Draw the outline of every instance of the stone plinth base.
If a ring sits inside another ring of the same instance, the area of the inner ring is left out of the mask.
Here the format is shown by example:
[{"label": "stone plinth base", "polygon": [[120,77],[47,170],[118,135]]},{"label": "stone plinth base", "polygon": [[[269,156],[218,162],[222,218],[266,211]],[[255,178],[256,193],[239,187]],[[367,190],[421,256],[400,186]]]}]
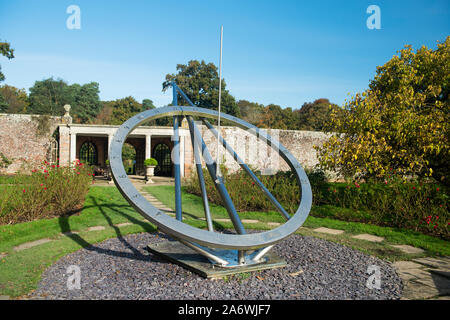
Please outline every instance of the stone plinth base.
[{"label": "stone plinth base", "polygon": [[222,267],[212,264],[206,257],[177,241],[165,241],[151,244],[147,248],[150,252],[164,259],[179,265],[205,278],[221,278],[230,275],[239,273],[257,271],[269,269],[280,268],[287,265],[286,261],[275,254],[271,252],[265,254],[266,262],[251,265],[247,265],[236,267]]}]

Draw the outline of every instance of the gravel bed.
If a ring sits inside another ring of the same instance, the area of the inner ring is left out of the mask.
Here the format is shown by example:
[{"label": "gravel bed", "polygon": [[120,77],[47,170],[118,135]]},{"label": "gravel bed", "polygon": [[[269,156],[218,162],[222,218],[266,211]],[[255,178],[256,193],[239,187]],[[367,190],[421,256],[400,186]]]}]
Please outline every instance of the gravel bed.
[{"label": "gravel bed", "polygon": [[[283,268],[231,276],[225,279],[205,279],[178,266],[160,259],[147,251],[145,247],[150,243],[168,239],[163,233],[142,233],[108,240],[77,251],[62,258],[44,272],[37,289],[30,295],[32,299],[181,299],[189,300],[240,299],[400,299],[402,290],[402,283],[393,266],[387,262],[335,243],[316,238],[297,235],[292,235],[272,249],[279,255],[285,258],[288,264]],[[67,286],[68,277],[67,268],[71,265],[77,265],[81,272],[81,288],[69,290]],[[369,289],[366,285],[371,275],[367,273],[369,265],[375,265],[379,267],[381,278],[381,289]]]}]

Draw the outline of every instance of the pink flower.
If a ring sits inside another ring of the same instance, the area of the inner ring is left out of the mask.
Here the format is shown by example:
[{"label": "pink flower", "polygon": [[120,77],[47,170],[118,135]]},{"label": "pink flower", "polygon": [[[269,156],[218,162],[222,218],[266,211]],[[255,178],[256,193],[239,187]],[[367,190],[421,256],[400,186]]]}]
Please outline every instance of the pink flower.
[{"label": "pink flower", "polygon": [[75,172],[79,175],[81,173],[79,172]]},{"label": "pink flower", "polygon": [[436,188],[437,193],[439,190],[439,188]]},{"label": "pink flower", "polygon": [[23,193],[27,192],[25,191],[27,190],[23,189]]},{"label": "pink flower", "polygon": [[41,183],[40,186],[43,186],[43,183]]}]

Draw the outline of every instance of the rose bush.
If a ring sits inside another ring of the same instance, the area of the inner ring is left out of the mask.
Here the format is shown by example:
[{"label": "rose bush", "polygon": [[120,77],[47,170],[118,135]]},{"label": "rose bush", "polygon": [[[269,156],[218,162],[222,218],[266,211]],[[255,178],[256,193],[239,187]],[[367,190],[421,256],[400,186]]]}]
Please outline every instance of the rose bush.
[{"label": "rose bush", "polygon": [[28,174],[24,173],[17,174],[12,180],[10,184],[0,185],[0,224],[10,224],[63,215],[67,215],[80,208],[83,202],[93,178],[92,168],[77,161],[70,167],[64,167],[44,161],[40,167],[32,169]]}]

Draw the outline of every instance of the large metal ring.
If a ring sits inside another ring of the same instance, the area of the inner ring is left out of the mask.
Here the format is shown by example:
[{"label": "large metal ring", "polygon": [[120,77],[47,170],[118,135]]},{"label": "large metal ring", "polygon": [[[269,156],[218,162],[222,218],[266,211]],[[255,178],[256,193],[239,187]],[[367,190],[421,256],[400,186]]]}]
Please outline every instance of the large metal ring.
[{"label": "large metal ring", "polygon": [[[145,111],[130,118],[118,128],[110,145],[109,157],[112,174],[115,183],[120,192],[135,209],[144,217],[157,226],[164,232],[176,238],[214,248],[245,250],[249,250],[268,246],[279,242],[293,233],[300,228],[308,216],[312,203],[312,196],[311,187],[307,176],[302,167],[291,153],[279,143],[276,144],[281,156],[295,173],[301,191],[301,201],[295,214],[283,224],[272,230],[259,233],[243,234],[225,234],[199,229],[179,221],[153,206],[141,195],[128,178],[122,162],[122,147],[130,132],[142,122],[169,116],[197,116],[217,119],[218,111],[203,108],[184,106],[174,106],[172,107],[163,107]],[[258,138],[264,141],[274,149],[275,141],[264,131],[236,117],[221,113],[221,118],[226,120],[243,129],[248,130]]]}]

